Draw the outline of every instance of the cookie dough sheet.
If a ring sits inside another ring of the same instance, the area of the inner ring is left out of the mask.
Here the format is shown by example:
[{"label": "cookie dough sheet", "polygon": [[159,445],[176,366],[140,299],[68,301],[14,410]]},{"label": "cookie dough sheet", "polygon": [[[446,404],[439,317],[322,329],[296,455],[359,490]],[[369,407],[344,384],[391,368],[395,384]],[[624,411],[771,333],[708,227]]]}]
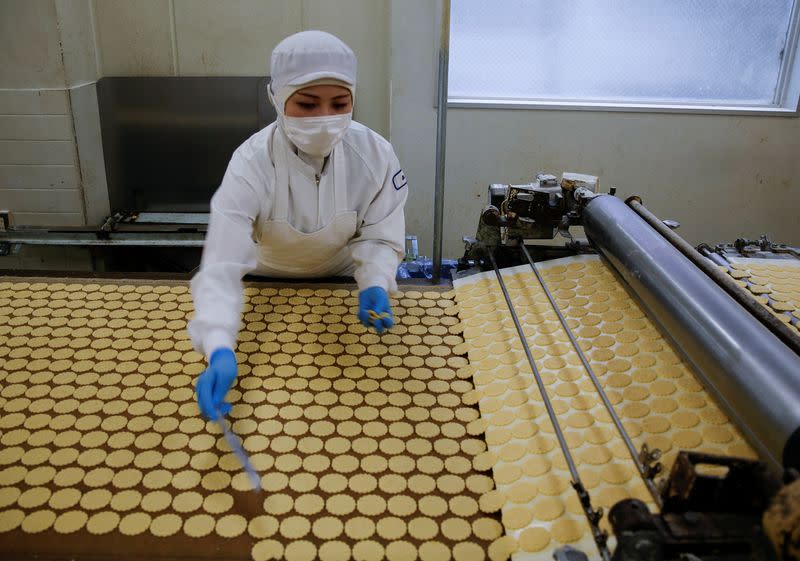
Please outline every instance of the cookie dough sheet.
[{"label": "cookie dough sheet", "polygon": [[[474,431],[484,430],[489,451],[475,459],[482,466],[492,466],[510,553],[514,559],[550,560],[553,549],[567,543],[599,558],[585,518],[570,481],[569,473],[499,285],[493,271],[455,281],[456,296],[476,389],[465,398],[480,405],[481,417]],[[680,448],[753,457],[753,451],[708,396],[688,368],[598,257],[582,256],[538,263],[544,278],[635,445],[662,449],[667,472]],[[633,497],[653,503],[618,433],[549,302],[529,266],[502,270],[503,277],[584,485],[591,494],[593,506],[607,510],[622,498]],[[601,526],[609,530],[606,519]]]},{"label": "cookie dough sheet", "polygon": [[800,259],[770,259],[748,258],[731,258],[731,265],[723,269],[736,280],[740,286],[749,290],[758,301],[783,322],[792,325],[795,329],[800,330]]},{"label": "cookie dough sheet", "polygon": [[370,333],[356,320],[357,294],[352,287],[289,287],[248,285],[237,349],[240,376],[228,397],[234,405],[229,420],[262,477],[260,494],[254,493],[218,427],[201,419],[194,399],[193,380],[204,368],[203,357],[193,350],[184,330],[193,308],[186,283],[61,282],[0,280],[0,542],[0,558],[41,557],[47,558],[264,559],[481,559],[502,554],[505,543],[497,509],[490,500],[495,487],[488,468],[475,467],[475,458],[487,450],[483,436],[470,431],[481,414],[463,398],[474,389],[451,291],[409,290],[392,297],[398,325],[385,335]]}]

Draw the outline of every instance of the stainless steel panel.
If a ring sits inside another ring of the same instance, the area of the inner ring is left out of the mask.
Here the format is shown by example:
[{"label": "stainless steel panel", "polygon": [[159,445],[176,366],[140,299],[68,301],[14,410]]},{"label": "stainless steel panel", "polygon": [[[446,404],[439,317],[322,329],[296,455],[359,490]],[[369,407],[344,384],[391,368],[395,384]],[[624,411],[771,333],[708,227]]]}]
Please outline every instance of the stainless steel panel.
[{"label": "stainless steel panel", "polygon": [[136,224],[199,224],[208,225],[210,215],[206,213],[161,213],[141,212],[136,219]]},{"label": "stainless steel panel", "polygon": [[208,212],[210,198],[219,185],[232,153],[247,138],[274,120],[276,116],[266,94],[267,79],[262,77],[107,77],[98,81],[97,88],[105,163],[112,211],[131,210],[162,212]]}]

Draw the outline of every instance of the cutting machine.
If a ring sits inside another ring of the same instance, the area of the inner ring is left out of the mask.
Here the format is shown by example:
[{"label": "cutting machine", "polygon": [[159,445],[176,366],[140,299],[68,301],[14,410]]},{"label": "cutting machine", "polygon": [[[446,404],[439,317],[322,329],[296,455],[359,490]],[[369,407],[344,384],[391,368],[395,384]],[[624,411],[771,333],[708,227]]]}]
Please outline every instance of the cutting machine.
[{"label": "cutting machine", "polygon": [[[629,499],[618,502],[608,515],[618,543],[612,554],[597,523],[604,513],[594,509],[561,435],[562,450],[573,475],[572,484],[578,494],[602,557],[622,560],[665,559],[798,559],[797,472],[800,467],[800,345],[795,316],[783,322],[720,270],[728,265],[732,252],[760,251],[759,256],[797,257],[796,249],[764,241],[739,240],[731,246],[693,248],[672,231],[678,223],[658,220],[635,196],[623,202],[611,192],[601,195],[597,177],[565,172],[560,181],[553,175],[539,173],[531,183],[522,185],[491,184],[475,238],[464,238],[468,248],[460,262],[461,276],[477,270],[495,270],[544,400],[548,400],[499,268],[527,263],[533,269],[621,435],[660,512],[652,515],[642,501]],[[599,252],[689,363],[704,386],[759,453],[759,461],[681,451],[668,477],[656,482],[661,469],[658,450],[636,450],[539,273],[535,261],[553,255]],[[556,552],[555,559],[583,559],[583,553],[567,547]],[[578,241],[570,233],[569,227],[582,225],[587,239]],[[562,247],[541,243],[553,239],[557,234],[568,239]],[[554,428],[560,433],[556,415],[548,408]]]}]

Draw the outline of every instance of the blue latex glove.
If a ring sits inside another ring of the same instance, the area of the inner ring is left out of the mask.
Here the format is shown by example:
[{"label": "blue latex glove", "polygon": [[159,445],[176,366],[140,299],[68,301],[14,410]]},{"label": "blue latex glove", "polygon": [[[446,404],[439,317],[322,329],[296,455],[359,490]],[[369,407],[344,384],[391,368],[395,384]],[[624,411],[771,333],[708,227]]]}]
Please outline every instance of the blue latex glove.
[{"label": "blue latex glove", "polygon": [[359,307],[358,318],[365,327],[373,326],[379,334],[393,326],[393,315],[391,309],[387,292],[382,287],[374,286],[364,290],[359,293]]},{"label": "blue latex glove", "polygon": [[231,404],[224,401],[225,396],[235,380],[237,373],[237,365],[234,352],[229,348],[221,348],[214,351],[210,357],[208,368],[199,375],[195,388],[199,407],[203,417],[209,420],[214,420],[227,414],[231,409]]}]

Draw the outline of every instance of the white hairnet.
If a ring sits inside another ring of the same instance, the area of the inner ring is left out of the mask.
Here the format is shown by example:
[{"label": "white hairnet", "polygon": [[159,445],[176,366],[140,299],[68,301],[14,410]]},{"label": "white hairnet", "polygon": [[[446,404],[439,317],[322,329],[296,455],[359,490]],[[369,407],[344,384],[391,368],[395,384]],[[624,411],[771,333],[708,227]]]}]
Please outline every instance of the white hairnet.
[{"label": "white hairnet", "polygon": [[292,94],[313,82],[320,83],[341,85],[349,89],[354,99],[357,69],[357,61],[354,53],[346,44],[333,35],[322,31],[312,30],[299,32],[284,39],[274,49],[271,56],[271,72],[270,93],[279,115],[283,114],[285,102]]}]

